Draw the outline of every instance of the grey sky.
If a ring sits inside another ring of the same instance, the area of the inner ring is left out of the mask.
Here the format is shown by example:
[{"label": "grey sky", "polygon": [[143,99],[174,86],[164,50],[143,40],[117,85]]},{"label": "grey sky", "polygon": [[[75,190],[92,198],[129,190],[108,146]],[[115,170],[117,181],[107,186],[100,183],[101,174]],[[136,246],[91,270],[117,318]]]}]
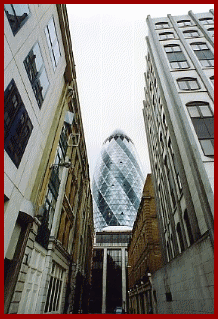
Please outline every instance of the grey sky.
[{"label": "grey sky", "polygon": [[175,16],[187,14],[190,9],[195,13],[206,12],[214,8],[214,4],[108,4],[67,4],[67,7],[75,61],[80,102],[90,169],[91,181],[96,161],[101,149],[103,141],[117,128],[124,130],[134,143],[140,159],[145,176],[150,172],[150,165],[142,111],[144,96],[144,80],[146,48],[145,37],[147,33],[146,18],[149,14],[151,18],[164,17],[168,14]]}]

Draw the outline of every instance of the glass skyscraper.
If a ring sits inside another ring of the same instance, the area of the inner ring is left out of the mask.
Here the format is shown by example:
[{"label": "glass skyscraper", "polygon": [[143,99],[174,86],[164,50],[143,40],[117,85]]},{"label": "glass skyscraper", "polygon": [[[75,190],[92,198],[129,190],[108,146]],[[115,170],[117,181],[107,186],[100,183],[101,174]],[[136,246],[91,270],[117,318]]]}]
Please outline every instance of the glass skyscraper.
[{"label": "glass skyscraper", "polygon": [[138,210],[141,199],[141,196],[144,184],[144,179],[135,147],[131,139],[121,130],[116,130],[104,141],[102,149],[95,168],[93,179],[93,201],[95,228],[97,233],[107,226],[127,226],[132,227]]}]

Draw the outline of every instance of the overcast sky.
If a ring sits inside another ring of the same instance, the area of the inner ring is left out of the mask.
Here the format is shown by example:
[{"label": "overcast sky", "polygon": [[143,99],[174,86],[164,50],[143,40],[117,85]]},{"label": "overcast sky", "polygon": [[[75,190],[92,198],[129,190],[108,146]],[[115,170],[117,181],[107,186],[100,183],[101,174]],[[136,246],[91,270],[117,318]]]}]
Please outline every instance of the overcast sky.
[{"label": "overcast sky", "polygon": [[206,12],[214,8],[214,4],[95,4],[67,4],[68,14],[75,62],[80,103],[89,163],[91,181],[96,161],[104,141],[115,129],[122,129],[133,140],[140,159],[145,177],[150,171],[150,164],[142,110],[144,97],[144,73],[146,69],[145,58],[147,52],[145,38],[147,34],[146,18],[149,14],[151,18],[164,17],[168,14],[175,16],[187,14],[190,9],[195,13]]}]

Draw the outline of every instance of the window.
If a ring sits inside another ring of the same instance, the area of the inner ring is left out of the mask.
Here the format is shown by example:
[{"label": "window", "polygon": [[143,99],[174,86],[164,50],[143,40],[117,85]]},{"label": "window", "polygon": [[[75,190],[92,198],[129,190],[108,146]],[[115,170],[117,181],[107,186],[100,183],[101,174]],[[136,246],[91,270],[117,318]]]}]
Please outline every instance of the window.
[{"label": "window", "polygon": [[169,26],[168,22],[157,22],[156,24],[155,22],[156,29],[159,29],[168,28]]},{"label": "window", "polygon": [[26,147],[32,131],[33,127],[32,123],[29,117],[15,83],[14,80],[12,80],[5,91],[4,96],[4,147],[7,153],[18,169],[20,163]]},{"label": "window", "polygon": [[210,79],[213,85],[214,85],[214,76],[211,76]]},{"label": "window", "polygon": [[166,32],[164,33],[160,33],[159,36],[160,40],[164,40],[176,38],[175,37],[173,32]]},{"label": "window", "polygon": [[180,78],[182,79],[178,79],[177,82],[180,89],[181,90],[195,90],[200,89],[200,87],[198,83],[197,79],[193,78]]},{"label": "window", "polygon": [[30,13],[29,9],[27,4],[4,4],[4,9],[6,13],[10,26],[14,35],[18,32],[20,28],[24,25],[27,20]]},{"label": "window", "polygon": [[206,43],[192,43],[191,46],[193,50],[200,62],[203,67],[209,67],[214,66],[214,56],[210,49],[208,47]]},{"label": "window", "polygon": [[202,18],[198,20],[202,22],[202,24],[206,25],[210,24],[214,24],[214,22],[213,18],[207,17],[206,18]]},{"label": "window", "polygon": [[189,20],[179,20],[181,21],[177,21],[178,26],[180,27],[187,26],[191,26],[192,24],[193,23]]},{"label": "window", "polygon": [[48,46],[49,46],[50,54],[54,70],[56,68],[60,57],[61,56],[60,51],[59,45],[57,37],[56,28],[55,29],[54,19],[52,18],[47,25],[45,30]]},{"label": "window", "polygon": [[170,63],[170,66],[174,69],[180,69],[188,68],[189,66],[185,56],[182,51],[179,45],[175,44],[176,45],[168,45],[164,46],[165,51],[167,55],[168,59]]},{"label": "window", "polygon": [[199,32],[196,30],[187,30],[183,32],[183,33],[185,37],[189,37],[194,38],[195,37],[199,37]]},{"label": "window", "polygon": [[213,156],[214,154],[214,117],[212,112],[209,106],[209,103],[205,102],[191,102],[186,104],[186,105],[194,127],[200,143],[205,156]]},{"label": "window", "polygon": [[184,218],[185,222],[188,235],[190,243],[191,246],[194,242],[194,241],[192,233],[191,226],[188,215],[187,210],[187,208],[184,213]]},{"label": "window", "polygon": [[181,227],[179,221],[177,224],[176,231],[177,229],[177,234],[179,239],[180,247],[181,252],[183,252],[185,250],[182,234]]},{"label": "window", "polygon": [[24,62],[25,67],[35,96],[38,104],[39,108],[41,108],[43,102],[49,85],[49,83],[46,72],[42,57],[38,43],[36,43],[29,53]]},{"label": "window", "polygon": [[207,30],[209,34],[213,37],[214,37],[214,28],[208,28]]},{"label": "window", "polygon": [[48,288],[47,297],[45,305],[45,309],[44,312],[46,313],[50,313],[55,312],[59,310],[61,291],[62,291],[62,287],[64,276],[64,269],[62,268],[57,264],[53,261],[50,276],[49,286]]}]

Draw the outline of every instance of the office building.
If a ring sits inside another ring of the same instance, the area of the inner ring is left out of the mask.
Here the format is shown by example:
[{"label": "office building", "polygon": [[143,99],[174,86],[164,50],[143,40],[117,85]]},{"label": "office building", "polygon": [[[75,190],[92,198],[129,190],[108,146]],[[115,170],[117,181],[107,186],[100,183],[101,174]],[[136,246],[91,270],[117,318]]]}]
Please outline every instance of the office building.
[{"label": "office building", "polygon": [[115,130],[104,142],[100,155],[97,162],[94,174],[92,187],[93,191],[93,202],[94,216],[95,230],[98,231],[107,226],[127,226],[132,227],[135,219],[140,202],[144,179],[134,144],[130,138],[121,130]]},{"label": "office building", "polygon": [[207,13],[195,14],[190,10],[186,16],[175,16],[169,15],[163,18],[155,18],[147,17],[148,33],[146,39],[148,51],[146,58],[147,63],[145,97],[143,112],[157,203],[157,209],[163,254],[164,266],[152,275],[153,288],[156,292],[158,314],[170,313],[175,314],[190,313],[209,314],[213,313],[213,262],[214,232],[213,228],[214,218],[213,212],[214,194],[214,102],[214,32],[214,14],[212,9]]},{"label": "office building", "polygon": [[95,168],[92,188],[93,192],[93,205],[95,232],[92,273],[92,312],[96,313],[114,313],[115,307],[122,307],[123,311],[127,312],[128,305],[127,290],[127,269],[128,259],[127,248],[133,225],[141,199],[142,190],[143,190],[144,179],[135,147],[131,139],[122,130],[115,130],[104,142],[100,155]]},{"label": "office building", "polygon": [[4,272],[5,286],[4,295],[5,299],[4,310],[6,314],[44,314],[77,313],[85,308],[84,304],[88,304],[88,290],[90,283],[91,257],[94,227],[88,163],[78,93],[75,68],[66,5],[62,4],[4,4],[4,122],[5,126],[4,143],[4,251]]}]

